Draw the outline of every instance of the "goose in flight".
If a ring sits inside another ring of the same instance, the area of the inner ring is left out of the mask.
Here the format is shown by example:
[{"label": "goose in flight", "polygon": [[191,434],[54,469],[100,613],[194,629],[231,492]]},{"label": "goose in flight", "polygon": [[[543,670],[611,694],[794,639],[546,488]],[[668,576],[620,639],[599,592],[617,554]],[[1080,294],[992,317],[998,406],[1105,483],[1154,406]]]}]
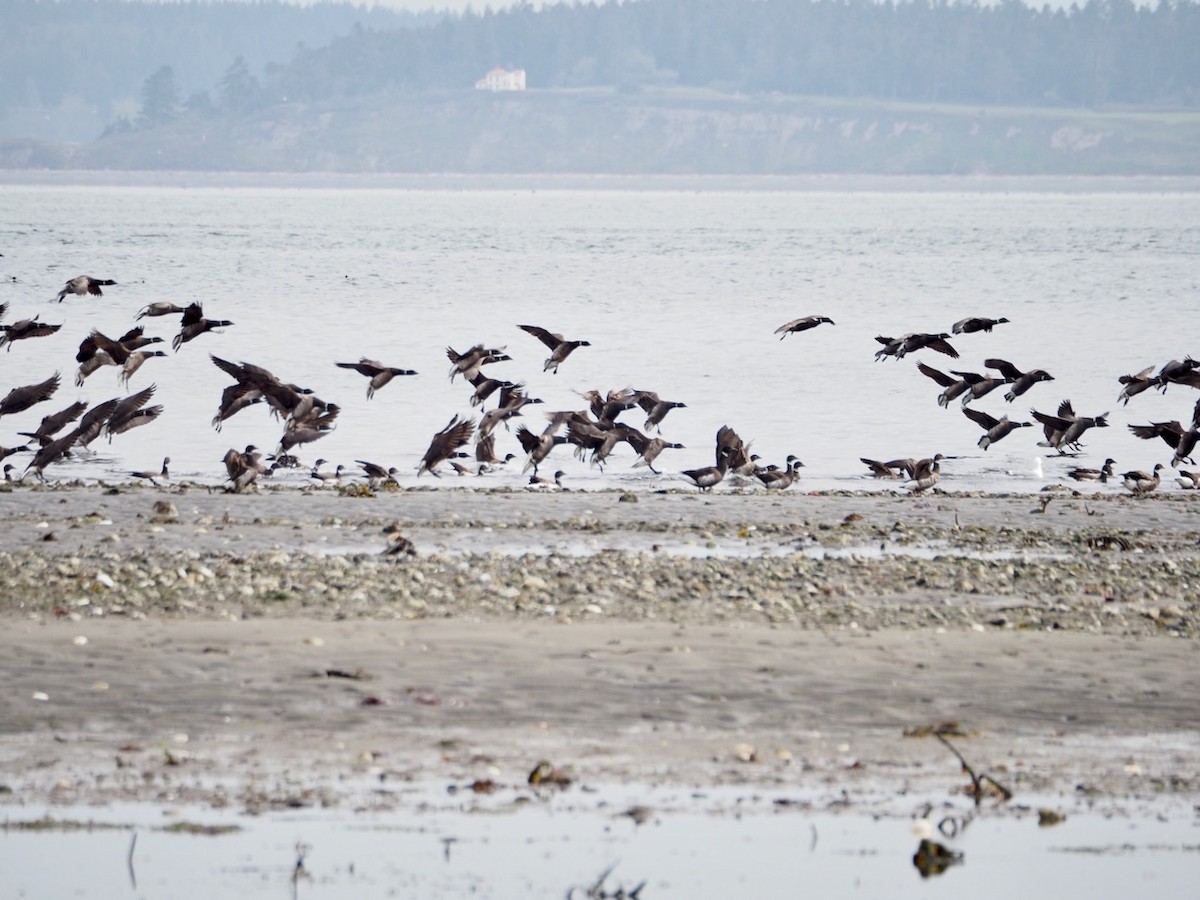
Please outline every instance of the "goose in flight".
[{"label": "goose in flight", "polygon": [[781,335],[780,340],[783,340],[788,334],[806,331],[825,323],[835,325],[832,319],[828,317],[816,315],[812,315],[795,319],[777,328],[774,333]]},{"label": "goose in flight", "polygon": [[567,340],[560,334],[551,332],[538,326],[528,325],[517,325],[520,329],[536,337],[551,350],[551,356],[545,360],[543,371],[552,371],[557,375],[558,368],[575,349],[586,346],[592,346],[588,340]]},{"label": "goose in flight", "polygon": [[116,281],[109,279],[99,279],[85,275],[80,275],[67,281],[57,297],[58,302],[62,302],[65,297],[70,294],[82,296],[90,295],[95,296],[103,296],[102,287],[117,285]]}]

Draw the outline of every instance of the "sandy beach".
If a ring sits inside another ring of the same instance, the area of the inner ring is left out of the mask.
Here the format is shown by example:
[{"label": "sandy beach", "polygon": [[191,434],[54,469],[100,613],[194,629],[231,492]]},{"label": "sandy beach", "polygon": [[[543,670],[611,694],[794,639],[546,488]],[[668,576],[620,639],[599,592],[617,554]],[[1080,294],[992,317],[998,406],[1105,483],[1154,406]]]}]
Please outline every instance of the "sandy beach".
[{"label": "sandy beach", "polygon": [[[912,791],[950,798],[970,784],[947,747],[922,733],[946,722],[962,756],[1022,796],[1072,803],[1191,803],[1199,794],[1196,649],[1200,575],[1195,502],[1182,494],[1140,500],[1104,494],[1041,496],[755,494],[403,491],[351,498],[330,490],[232,495],[197,487],[75,487],[13,490],[0,495],[1,675],[8,686],[0,710],[6,815],[42,804],[195,802],[245,815],[296,804],[354,808],[380,805],[379,779],[447,785],[496,784],[519,795],[535,762],[547,759],[575,784],[747,785],[820,808],[893,809]],[[414,555],[385,555],[384,526],[395,523],[414,544]]]}]

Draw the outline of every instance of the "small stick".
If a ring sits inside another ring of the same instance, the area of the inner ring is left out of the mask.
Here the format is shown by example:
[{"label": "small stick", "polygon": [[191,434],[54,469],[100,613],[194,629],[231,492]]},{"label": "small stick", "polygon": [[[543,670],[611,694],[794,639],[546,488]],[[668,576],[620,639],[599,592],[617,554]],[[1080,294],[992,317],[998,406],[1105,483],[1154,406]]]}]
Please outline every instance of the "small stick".
[{"label": "small stick", "polygon": [[129,873],[131,881],[131,885],[134,890],[137,888],[136,877],[133,859],[138,835],[135,830],[132,835],[131,841],[128,852],[127,863]]},{"label": "small stick", "polygon": [[942,743],[957,757],[963,769],[970,776],[974,789],[975,806],[979,807],[982,800],[982,786],[985,781],[992,785],[1001,795],[1005,802],[1013,797],[1012,792],[987,774],[977,775],[974,770],[959,751],[940,733],[934,732],[934,736]]}]

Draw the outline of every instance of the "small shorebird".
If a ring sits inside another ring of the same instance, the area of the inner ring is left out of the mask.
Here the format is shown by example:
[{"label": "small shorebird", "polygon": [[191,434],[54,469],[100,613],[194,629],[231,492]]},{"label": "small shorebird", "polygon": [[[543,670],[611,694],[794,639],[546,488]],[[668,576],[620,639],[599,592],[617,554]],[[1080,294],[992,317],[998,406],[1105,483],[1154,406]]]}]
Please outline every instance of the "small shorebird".
[{"label": "small shorebird", "polygon": [[161,471],[136,471],[130,473],[130,477],[147,480],[153,485],[159,486],[158,478],[167,481],[170,477],[168,468],[170,461],[170,457],[165,457],[162,466]]},{"label": "small shorebird", "polygon": [[588,340],[567,340],[560,334],[551,332],[543,327],[528,325],[517,325],[520,329],[536,337],[552,351],[550,357],[545,360],[543,371],[552,371],[557,375],[558,368],[575,349],[586,346],[591,346]]},{"label": "small shorebird", "polygon": [[67,281],[56,300],[61,303],[66,296],[70,294],[82,296],[90,295],[97,296],[102,296],[102,286],[113,286],[117,284],[114,280],[106,279],[98,279],[84,274]]},{"label": "small shorebird", "polygon": [[824,316],[812,315],[795,319],[777,328],[773,333],[781,335],[780,340],[783,340],[789,334],[802,332],[816,327],[824,323],[835,325],[832,319]]}]

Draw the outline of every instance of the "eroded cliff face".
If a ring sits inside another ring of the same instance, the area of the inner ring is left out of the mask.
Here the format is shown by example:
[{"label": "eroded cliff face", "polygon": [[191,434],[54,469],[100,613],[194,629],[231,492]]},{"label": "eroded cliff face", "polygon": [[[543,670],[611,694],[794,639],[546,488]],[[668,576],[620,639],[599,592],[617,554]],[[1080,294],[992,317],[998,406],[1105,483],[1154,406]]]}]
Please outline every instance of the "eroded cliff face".
[{"label": "eroded cliff face", "polygon": [[192,115],[162,128],[112,131],[87,144],[16,141],[0,142],[0,168],[406,173],[559,173],[788,175],[807,174],[1200,175],[1200,158],[1193,152],[1200,138],[1200,112],[1135,112],[894,105],[773,96],[736,96],[696,93],[527,92],[499,95],[461,91],[375,97],[369,102],[281,104],[249,118]]}]

